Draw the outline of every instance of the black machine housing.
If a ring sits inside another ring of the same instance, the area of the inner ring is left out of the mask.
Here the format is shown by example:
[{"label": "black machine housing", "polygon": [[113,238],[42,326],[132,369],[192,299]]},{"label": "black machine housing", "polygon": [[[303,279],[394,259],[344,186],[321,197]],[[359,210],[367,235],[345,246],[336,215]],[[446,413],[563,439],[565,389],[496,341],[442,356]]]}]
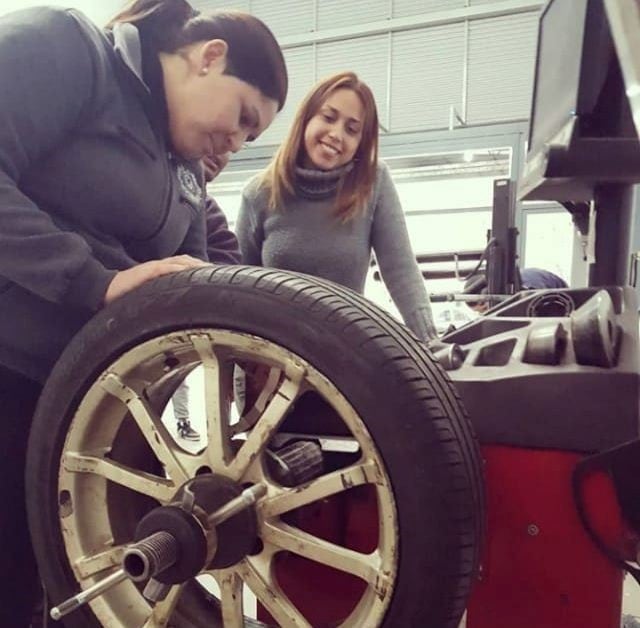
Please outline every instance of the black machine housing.
[{"label": "black machine housing", "polygon": [[[614,4],[624,13],[634,4],[619,0],[549,0],[541,14],[527,162],[518,190],[518,198],[560,201],[571,213],[591,213],[591,237],[595,239],[595,259],[590,267],[588,288],[518,293],[477,320],[444,336],[447,341],[460,344],[466,357],[461,367],[449,373],[462,395],[482,443],[595,452],[638,438],[640,377],[638,354],[638,308],[635,290],[627,286],[634,183],[640,181],[640,147],[618,52],[621,35],[610,27],[607,10]],[[514,254],[490,258],[487,276],[501,278],[507,289],[515,264]],[[607,344],[610,357],[595,362],[584,355],[604,355]]]}]

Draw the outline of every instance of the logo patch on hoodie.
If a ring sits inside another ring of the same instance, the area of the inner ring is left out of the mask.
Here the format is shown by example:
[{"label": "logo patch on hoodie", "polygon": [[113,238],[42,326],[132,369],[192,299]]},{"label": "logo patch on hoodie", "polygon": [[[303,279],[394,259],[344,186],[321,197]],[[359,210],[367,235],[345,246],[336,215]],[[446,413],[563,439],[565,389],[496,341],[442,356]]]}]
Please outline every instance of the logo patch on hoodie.
[{"label": "logo patch on hoodie", "polygon": [[196,175],[189,169],[182,164],[178,164],[177,169],[177,176],[181,186],[183,193],[189,201],[197,205],[201,204],[203,195]]}]

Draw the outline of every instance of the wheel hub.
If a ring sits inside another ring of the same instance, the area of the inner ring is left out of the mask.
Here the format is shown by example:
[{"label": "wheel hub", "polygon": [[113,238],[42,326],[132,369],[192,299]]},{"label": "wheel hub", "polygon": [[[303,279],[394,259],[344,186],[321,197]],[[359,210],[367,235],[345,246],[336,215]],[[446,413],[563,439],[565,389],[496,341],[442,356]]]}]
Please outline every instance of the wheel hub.
[{"label": "wheel hub", "polygon": [[143,517],[136,528],[135,539],[139,541],[158,532],[167,532],[177,540],[178,558],[173,565],[157,576],[158,581],[167,584],[180,584],[197,575],[205,569],[219,569],[229,567],[239,562],[254,549],[257,541],[257,519],[254,506],[249,506],[214,526],[207,518],[233,500],[241,496],[243,489],[241,485],[223,476],[207,473],[190,480],[181,487],[173,504],[156,508]]},{"label": "wheel hub", "polygon": [[[227,568],[239,562],[254,549],[258,536],[258,528],[255,507],[249,506],[222,522],[216,525],[214,529],[217,537],[217,545],[213,558],[208,561],[207,568],[214,569]],[[178,493],[178,499],[182,499],[186,486],[194,494],[194,512],[201,511],[209,515],[241,495],[244,487],[224,476],[213,474],[203,474],[189,481]]]}]

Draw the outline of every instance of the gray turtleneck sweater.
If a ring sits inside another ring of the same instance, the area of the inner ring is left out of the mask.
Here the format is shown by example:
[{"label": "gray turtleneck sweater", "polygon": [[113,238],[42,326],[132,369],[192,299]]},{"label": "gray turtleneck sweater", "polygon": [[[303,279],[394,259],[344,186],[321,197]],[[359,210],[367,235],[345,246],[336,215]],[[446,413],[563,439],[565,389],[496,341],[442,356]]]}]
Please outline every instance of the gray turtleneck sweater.
[{"label": "gray turtleneck sweater", "polygon": [[244,263],[301,272],[327,279],[362,293],[373,249],[384,281],[407,326],[420,338],[426,340],[435,336],[430,304],[423,280],[411,248],[403,212],[387,166],[379,161],[374,189],[364,212],[344,224],[333,216],[333,207],[338,177],[334,173],[297,169],[296,198],[288,199],[286,206],[274,211],[268,209],[268,191],[259,185],[259,176],[252,179],[244,189],[236,230]]}]

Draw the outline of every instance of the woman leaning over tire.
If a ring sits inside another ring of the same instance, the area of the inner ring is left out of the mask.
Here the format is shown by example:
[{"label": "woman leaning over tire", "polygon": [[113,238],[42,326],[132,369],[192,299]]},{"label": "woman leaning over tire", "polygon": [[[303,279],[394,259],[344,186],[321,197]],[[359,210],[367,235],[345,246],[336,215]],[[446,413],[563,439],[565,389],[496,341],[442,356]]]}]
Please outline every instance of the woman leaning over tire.
[{"label": "woman leaning over tire", "polygon": [[371,89],[352,72],[344,72],[329,77],[317,84],[301,103],[288,136],[263,174],[250,182],[244,191],[239,215],[237,233],[245,263],[297,271],[324,278],[362,293],[371,256],[374,251],[385,283],[407,326],[422,340],[435,340],[436,333],[428,297],[422,277],[411,249],[404,217],[398,196],[386,165],[378,160],[378,116]]},{"label": "woman leaning over tire", "polygon": [[1,465],[3,513],[0,520],[2,574],[9,574],[0,590],[0,626],[27,626],[38,586],[24,512],[24,456],[32,411],[43,380],[70,338],[99,308],[152,278],[205,263],[206,247],[201,171],[197,164],[201,157],[235,151],[267,128],[287,97],[287,75],[282,53],[271,32],[259,20],[241,13],[219,13],[200,17],[184,0],[140,0],[130,3],[102,32],[77,11],[51,8],[29,9],[0,18],[0,183],[0,403],[3,415]]}]

